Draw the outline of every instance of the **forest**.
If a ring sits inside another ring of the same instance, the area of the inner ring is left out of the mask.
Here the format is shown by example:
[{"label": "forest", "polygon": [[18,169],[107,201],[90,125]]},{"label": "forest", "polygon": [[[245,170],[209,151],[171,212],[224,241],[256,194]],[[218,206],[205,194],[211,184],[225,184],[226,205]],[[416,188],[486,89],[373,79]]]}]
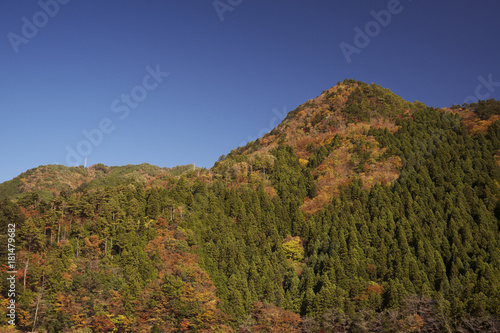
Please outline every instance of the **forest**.
[{"label": "forest", "polygon": [[[260,139],[221,157],[211,169],[184,167],[168,170],[146,165],[124,169],[96,165],[89,168],[45,167],[0,185],[1,270],[0,323],[2,332],[437,332],[500,332],[500,102],[492,100],[440,110],[419,102],[409,103],[380,87],[348,79],[290,113],[283,123]],[[15,326],[9,324],[9,296],[8,237],[15,232]],[[380,178],[381,173],[390,170],[390,175]]]}]

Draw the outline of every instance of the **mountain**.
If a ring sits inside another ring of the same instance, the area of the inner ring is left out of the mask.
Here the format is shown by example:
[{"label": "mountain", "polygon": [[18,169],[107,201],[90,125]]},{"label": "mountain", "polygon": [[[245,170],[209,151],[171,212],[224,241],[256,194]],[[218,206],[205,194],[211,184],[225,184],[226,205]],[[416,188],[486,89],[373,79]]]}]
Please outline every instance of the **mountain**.
[{"label": "mountain", "polygon": [[[420,102],[410,103],[390,91],[375,84],[368,84],[352,80],[345,80],[290,112],[284,121],[264,137],[233,150],[228,156],[220,159],[214,166],[215,171],[234,181],[250,181],[252,175],[265,172],[265,163],[270,166],[274,158],[270,152],[281,144],[293,147],[301,165],[310,171],[313,176],[316,190],[314,194],[305,198],[303,211],[309,213],[317,212],[326,203],[339,194],[341,189],[356,179],[362,180],[364,190],[376,184],[390,184],[399,178],[402,164],[400,154],[390,154],[389,147],[383,145],[373,134],[381,130],[393,133],[399,129],[401,121],[411,118],[413,113],[420,110],[426,110],[426,106]],[[470,133],[477,133],[480,127],[483,132],[498,119],[499,110],[487,120],[481,120],[471,108],[457,107],[453,109],[441,109],[442,112],[458,113]]]},{"label": "mountain", "polygon": [[70,193],[72,191],[101,186],[107,186],[133,182],[141,182],[145,183],[163,177],[176,176],[192,170],[193,165],[179,166],[172,168],[163,168],[145,163],[138,165],[114,166],[108,167],[101,163],[85,168],[83,166],[77,167],[68,167],[61,165],[46,165],[31,169],[25,172],[11,180],[0,184],[0,199],[8,197],[16,198],[27,192],[37,191],[44,196],[48,198],[59,195],[62,192]]},{"label": "mountain", "polygon": [[[4,248],[1,252],[9,266],[0,271],[4,282],[16,271],[16,327],[22,331],[129,332],[496,332],[500,326],[500,102],[492,100],[440,109],[429,107],[419,102],[408,102],[377,85],[346,79],[290,112],[280,125],[259,139],[220,157],[210,171],[186,166],[169,169],[148,165],[109,167],[100,164],[87,168],[42,165],[0,185],[0,222],[2,243],[15,238],[15,257]],[[3,284],[0,303],[9,305],[11,285]],[[0,325],[9,325],[6,307],[1,308]]]}]

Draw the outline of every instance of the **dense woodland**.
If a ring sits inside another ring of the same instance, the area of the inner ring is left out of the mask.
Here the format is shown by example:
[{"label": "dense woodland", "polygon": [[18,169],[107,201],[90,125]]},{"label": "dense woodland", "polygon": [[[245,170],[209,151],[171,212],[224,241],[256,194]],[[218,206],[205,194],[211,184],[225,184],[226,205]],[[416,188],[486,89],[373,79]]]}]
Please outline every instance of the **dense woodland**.
[{"label": "dense woodland", "polygon": [[[168,171],[156,169],[142,172],[143,177],[115,176],[121,171],[100,165],[89,168],[70,168],[84,176],[78,186],[55,189],[16,191],[9,182],[9,193],[0,203],[1,244],[6,244],[8,224],[16,223],[16,329],[20,331],[75,332],[472,332],[500,332],[500,168],[496,158],[500,147],[500,120],[500,102],[492,100],[458,107],[461,112],[431,108],[419,103],[407,103],[377,86],[348,80],[321,95],[322,107],[301,126],[300,135],[317,138],[314,128],[326,135],[301,147],[286,131],[304,108],[292,112],[285,122],[267,136],[220,158],[211,170],[184,168]],[[330,166],[343,150],[349,151],[349,163],[344,166],[349,173],[335,191],[323,184]],[[367,182],[387,160],[398,167],[396,180]],[[7,266],[1,272],[0,325],[7,327]],[[470,132],[461,117],[468,111],[488,123],[483,131]],[[392,122],[391,126],[373,126],[374,117]],[[305,209],[305,204],[321,196],[317,209]],[[340,110],[337,118],[327,118],[336,106]],[[67,177],[55,172],[61,185]],[[357,135],[342,132],[343,125]],[[1,248],[2,258],[6,258],[6,247]],[[110,182],[106,174],[116,174]],[[360,125],[372,121],[365,129]]]}]

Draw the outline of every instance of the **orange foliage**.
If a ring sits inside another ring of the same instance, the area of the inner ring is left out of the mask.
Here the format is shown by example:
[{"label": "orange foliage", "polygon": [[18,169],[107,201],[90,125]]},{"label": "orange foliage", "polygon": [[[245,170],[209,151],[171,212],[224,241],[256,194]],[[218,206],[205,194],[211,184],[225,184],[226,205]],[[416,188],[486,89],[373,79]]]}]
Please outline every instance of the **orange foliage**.
[{"label": "orange foliage", "polygon": [[16,330],[15,326],[7,325],[9,326],[6,326],[0,327],[0,333],[15,333],[20,331]]},{"label": "orange foliage", "polygon": [[376,295],[381,295],[385,292],[384,291],[383,287],[375,283],[374,283],[370,285],[369,285],[367,289],[362,296],[356,296],[354,299],[358,301],[368,300],[370,294],[373,293],[378,294]]},{"label": "orange foliage", "polygon": [[[399,176],[399,169],[401,166],[401,160],[398,156],[393,156],[389,158],[382,158],[383,154],[387,148],[380,148],[378,142],[373,138],[360,133],[367,132],[367,124],[351,124],[348,127],[349,136],[342,139],[341,146],[335,149],[318,167],[313,173],[316,177],[317,192],[314,198],[306,198],[302,207],[303,212],[310,214],[314,213],[320,210],[326,203],[331,202],[332,198],[340,193],[340,188],[349,185],[354,178],[360,178],[363,182],[365,190],[378,183],[386,184],[395,181]],[[353,142],[357,140],[365,143],[357,147],[364,153],[368,153],[369,157],[362,165],[360,162],[360,169],[355,171],[357,161],[359,155],[355,151]]]},{"label": "orange foliage", "polygon": [[458,109],[443,108],[442,111],[451,113],[456,114],[461,118],[462,123],[471,135],[472,134],[486,133],[490,125],[494,122],[500,119],[500,116],[496,115],[491,116],[488,120],[481,120],[476,114],[476,113],[471,110],[462,108]]},{"label": "orange foliage", "polygon": [[275,191],[274,187],[270,186],[266,186],[264,189],[266,193],[269,197],[272,200],[277,194],[276,189]]},{"label": "orange foliage", "polygon": [[86,322],[84,314],[82,312],[82,308],[81,303],[76,302],[74,295],[69,295],[65,293],[58,293],[56,296],[56,300],[54,304],[54,311],[59,314],[68,316],[73,323],[75,327],[84,327]]},{"label": "orange foliage", "polygon": [[419,315],[417,314],[413,314],[415,315],[411,315],[408,317],[408,321],[410,325],[410,331],[413,332],[420,332],[423,326],[424,326],[424,322],[423,318]]},{"label": "orange foliage", "polygon": [[157,226],[161,227],[163,228],[168,226],[168,223],[166,219],[161,217],[158,217],[157,222]]},{"label": "orange foliage", "polygon": [[92,327],[94,332],[113,332],[115,328],[115,326],[113,322],[107,316],[103,315],[96,315],[98,316],[94,316],[91,323],[91,327]]},{"label": "orange foliage", "polygon": [[[144,251],[150,255],[160,255],[161,263],[157,265],[159,280],[150,282],[141,292],[140,297],[141,301],[140,312],[140,321],[146,324],[150,319],[169,313],[175,317],[182,308],[190,308],[190,318],[179,318],[180,322],[178,323],[180,331],[210,331],[209,327],[224,327],[224,331],[230,332],[231,330],[222,324],[227,318],[218,308],[219,300],[216,294],[216,289],[207,272],[200,267],[198,255],[188,252],[179,253],[177,246],[178,238],[174,235],[175,231],[167,229],[159,229],[156,238],[150,241]],[[160,293],[160,300],[157,295],[160,288],[160,280],[167,276],[177,277],[183,275],[182,286],[178,295],[167,295]],[[157,305],[152,309],[148,304],[148,300],[153,297],[157,298]],[[174,306],[171,304],[179,304]]]}]

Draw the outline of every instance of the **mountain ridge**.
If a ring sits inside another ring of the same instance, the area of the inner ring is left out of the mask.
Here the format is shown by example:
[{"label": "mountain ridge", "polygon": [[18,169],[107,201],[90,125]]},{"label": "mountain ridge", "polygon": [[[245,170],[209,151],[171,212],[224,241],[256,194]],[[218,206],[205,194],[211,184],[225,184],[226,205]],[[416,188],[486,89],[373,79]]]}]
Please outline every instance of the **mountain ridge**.
[{"label": "mountain ridge", "polygon": [[62,165],[44,165],[27,170],[11,180],[0,183],[0,199],[3,197],[17,197],[26,192],[36,191],[42,191],[45,196],[54,196],[58,195],[62,192],[70,192],[100,185],[108,185],[138,181],[145,183],[161,176],[165,177],[179,175],[193,169],[194,165],[177,166],[172,168],[161,167],[145,163],[134,165],[131,164],[122,166],[107,166],[101,163],[98,163],[86,168],[82,166],[78,167],[69,167]]},{"label": "mountain ridge", "polygon": [[[340,188],[347,185],[355,178],[361,178],[366,189],[375,184],[390,184],[398,178],[402,160],[396,155],[388,156],[384,147],[371,135],[373,130],[386,129],[393,134],[398,128],[398,122],[411,117],[413,111],[427,108],[425,104],[417,101],[409,102],[394,94],[388,89],[373,83],[369,85],[363,82],[350,79],[345,79],[289,112],[282,122],[262,137],[248,143],[243,147],[234,148],[227,156],[222,155],[210,170],[205,170],[207,174],[215,174],[227,179],[240,182],[251,182],[250,172],[262,179],[266,172],[266,166],[271,167],[274,158],[270,152],[281,144],[293,146],[302,166],[313,166],[311,172],[317,184],[317,195],[305,198],[303,210],[310,213],[317,211],[335,195],[339,194]],[[56,195],[64,191],[73,191],[102,184],[117,182],[119,177],[121,182],[139,181],[144,183],[153,182],[155,178],[174,176],[189,172],[191,165],[166,168],[143,163],[138,165],[109,166],[99,163],[86,168],[57,165],[48,165],[30,169],[9,181],[0,183],[0,197],[17,196],[34,189],[43,190],[46,196]],[[457,114],[471,134],[485,133],[491,125],[500,118],[500,107],[493,100],[467,105],[436,109],[442,112]],[[269,194],[275,193],[271,185],[266,188]],[[496,156],[500,166],[500,149]]]}]

